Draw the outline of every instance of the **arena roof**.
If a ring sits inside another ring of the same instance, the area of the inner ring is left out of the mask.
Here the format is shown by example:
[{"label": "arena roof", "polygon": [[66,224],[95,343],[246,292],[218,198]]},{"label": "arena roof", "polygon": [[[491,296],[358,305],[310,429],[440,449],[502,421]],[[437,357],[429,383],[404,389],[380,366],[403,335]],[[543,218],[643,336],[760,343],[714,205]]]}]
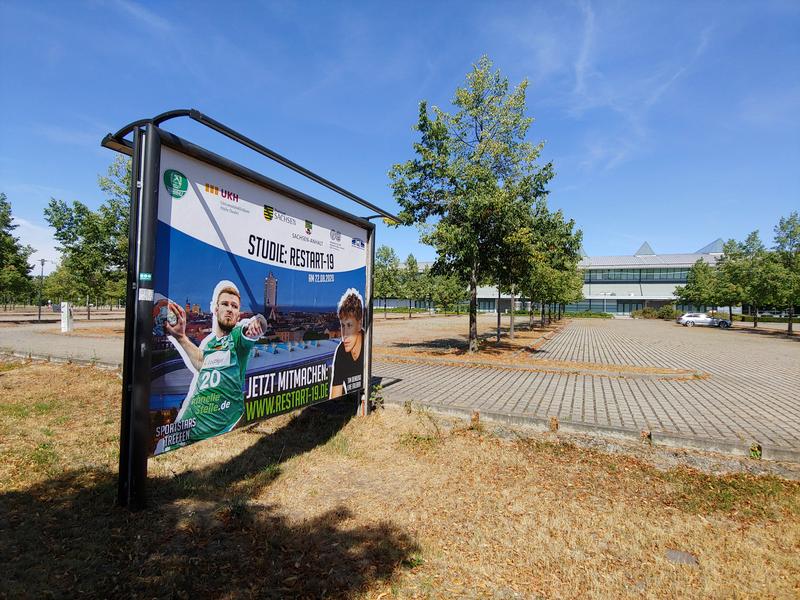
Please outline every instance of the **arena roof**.
[{"label": "arena roof", "polygon": [[692,266],[698,259],[714,265],[721,255],[722,247],[722,240],[718,239],[694,253],[668,254],[657,254],[653,251],[648,242],[644,242],[635,255],[629,256],[622,255],[614,256],[587,256],[580,261],[579,267],[584,269],[601,268],[641,268],[671,266]]}]

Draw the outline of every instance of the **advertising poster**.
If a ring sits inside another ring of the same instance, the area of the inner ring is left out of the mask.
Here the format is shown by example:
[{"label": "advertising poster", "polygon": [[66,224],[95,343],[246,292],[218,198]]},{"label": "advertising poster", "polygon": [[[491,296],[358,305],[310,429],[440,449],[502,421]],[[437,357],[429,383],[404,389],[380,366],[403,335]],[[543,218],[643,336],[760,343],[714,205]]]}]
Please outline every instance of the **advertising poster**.
[{"label": "advertising poster", "polygon": [[149,454],[156,455],[224,433],[253,422],[363,389],[364,381],[366,298],[367,229],[165,146],[161,150],[155,264],[152,279],[154,292],[150,416],[151,436]]}]

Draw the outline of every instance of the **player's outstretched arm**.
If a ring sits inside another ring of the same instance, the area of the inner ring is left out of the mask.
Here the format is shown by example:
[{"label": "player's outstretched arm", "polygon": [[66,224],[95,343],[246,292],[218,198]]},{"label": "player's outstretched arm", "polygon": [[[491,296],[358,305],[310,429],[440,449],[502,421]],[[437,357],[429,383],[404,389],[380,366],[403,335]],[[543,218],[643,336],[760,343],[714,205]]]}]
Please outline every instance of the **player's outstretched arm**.
[{"label": "player's outstretched arm", "polygon": [[176,316],[177,320],[175,324],[171,325],[166,321],[164,326],[168,334],[172,336],[180,345],[186,353],[194,368],[199,371],[202,367],[203,361],[202,351],[197,347],[185,333],[186,323],[186,314],[184,309],[176,303],[170,301],[169,308]]},{"label": "player's outstretched arm", "polygon": [[250,320],[246,327],[244,334],[246,337],[256,341],[265,331],[267,322],[262,314],[256,314]]}]

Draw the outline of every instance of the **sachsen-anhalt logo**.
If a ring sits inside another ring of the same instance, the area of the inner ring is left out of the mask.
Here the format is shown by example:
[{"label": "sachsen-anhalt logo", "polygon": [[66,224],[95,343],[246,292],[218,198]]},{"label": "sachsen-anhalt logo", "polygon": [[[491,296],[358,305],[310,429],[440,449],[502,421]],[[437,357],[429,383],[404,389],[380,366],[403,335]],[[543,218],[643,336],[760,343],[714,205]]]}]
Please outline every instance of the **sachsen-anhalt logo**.
[{"label": "sachsen-anhalt logo", "polygon": [[313,226],[312,221],[309,220],[305,220],[305,231],[307,235],[311,235]]},{"label": "sachsen-anhalt logo", "polygon": [[273,206],[263,205],[263,215],[265,220],[270,221],[273,219],[274,211]]},{"label": "sachsen-anhalt logo", "polygon": [[166,189],[171,196],[176,199],[182,198],[185,194],[188,188],[188,180],[184,174],[176,170],[169,169],[164,172],[163,179]]}]

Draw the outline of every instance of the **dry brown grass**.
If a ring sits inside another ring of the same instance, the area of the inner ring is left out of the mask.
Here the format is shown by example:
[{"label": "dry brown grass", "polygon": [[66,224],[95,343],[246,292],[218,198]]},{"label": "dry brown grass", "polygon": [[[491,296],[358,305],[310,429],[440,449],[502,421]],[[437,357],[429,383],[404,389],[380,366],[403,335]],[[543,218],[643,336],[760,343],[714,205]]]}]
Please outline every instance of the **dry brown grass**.
[{"label": "dry brown grass", "polygon": [[[558,435],[500,438],[480,424],[449,423],[423,410],[387,409],[364,419],[349,419],[352,407],[330,404],[262,424],[150,460],[150,510],[132,514],[114,507],[119,379],[112,374],[87,368],[18,363],[17,368],[0,369],[0,453],[0,557],[5,567],[0,596],[78,596],[208,597],[503,598],[671,598],[796,597],[800,588],[800,484],[772,477],[713,476],[686,469],[659,471],[634,458],[575,448]],[[692,553],[698,565],[673,564],[664,555],[669,548]]]}]

